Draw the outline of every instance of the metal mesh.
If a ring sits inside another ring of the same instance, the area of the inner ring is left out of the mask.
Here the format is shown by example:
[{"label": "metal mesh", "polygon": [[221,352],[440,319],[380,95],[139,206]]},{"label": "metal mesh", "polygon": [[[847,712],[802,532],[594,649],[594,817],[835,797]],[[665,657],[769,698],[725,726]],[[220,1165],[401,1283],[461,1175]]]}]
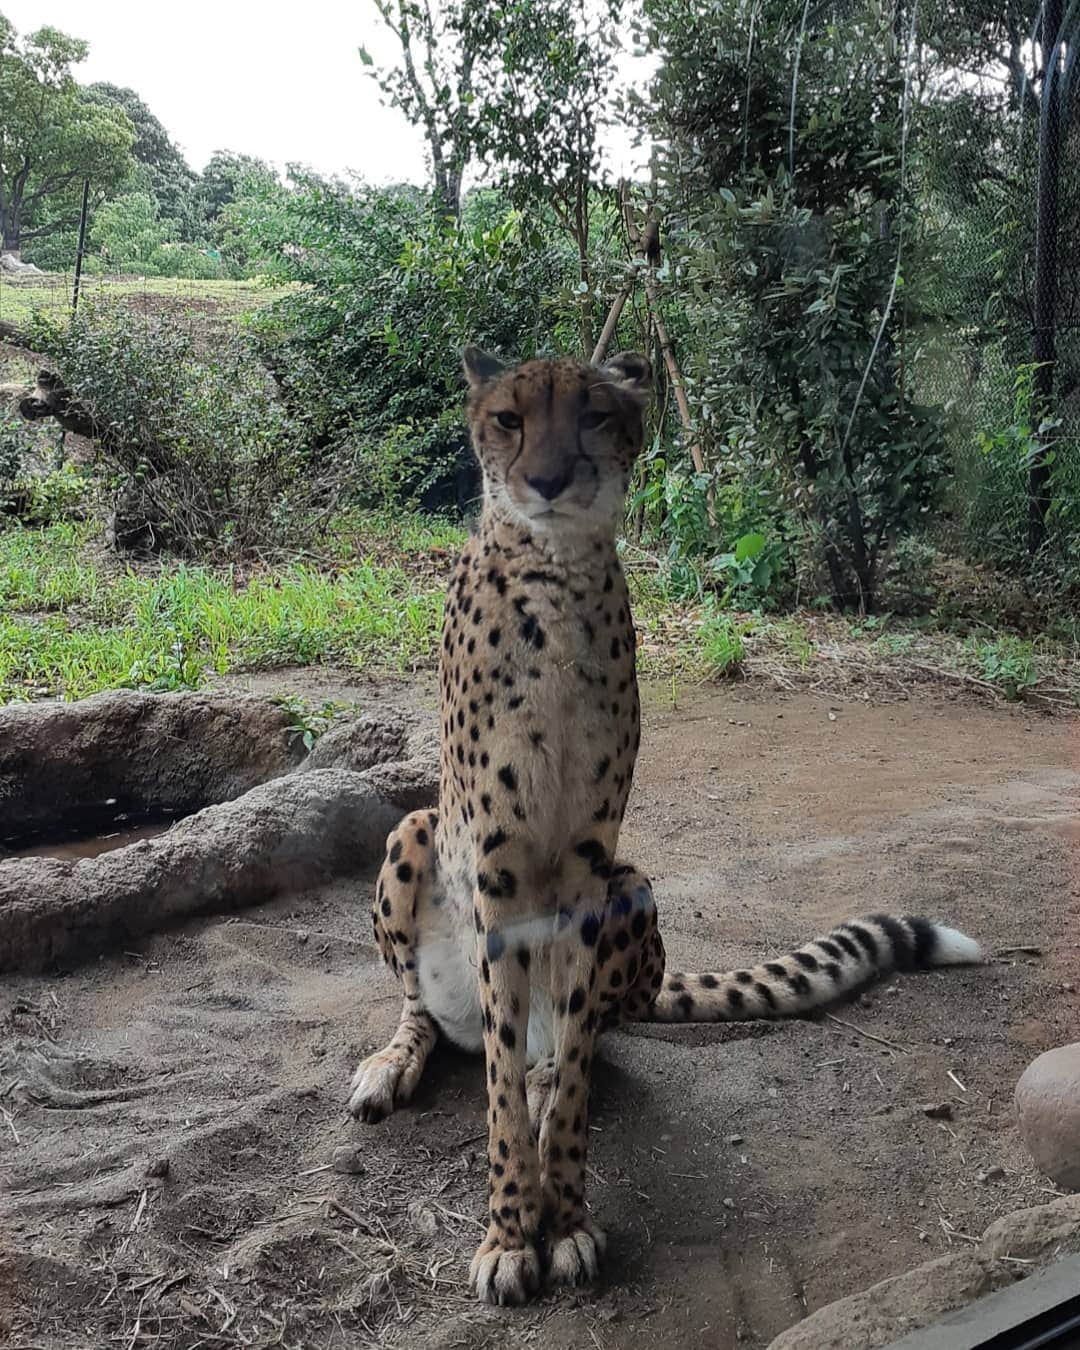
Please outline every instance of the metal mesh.
[{"label": "metal mesh", "polygon": [[[955,474],[950,503],[964,553],[973,558],[1012,566],[1027,565],[1032,553],[1032,461],[1045,452],[1045,541],[1037,552],[1042,569],[1074,579],[1080,562],[1080,122],[1077,99],[1060,97],[1057,135],[1039,135],[1045,73],[1036,67],[1019,90],[992,79],[962,78],[924,94],[918,113],[921,151],[911,189],[931,228],[932,250],[908,302],[918,353],[912,372],[912,391],[921,401],[947,408]],[[1041,375],[1037,370],[1036,311],[1040,276],[1054,267],[1057,285],[1043,338],[1049,336],[1054,358]],[[1040,206],[1048,169],[1057,171],[1057,222],[1050,241],[1036,257]]]}]

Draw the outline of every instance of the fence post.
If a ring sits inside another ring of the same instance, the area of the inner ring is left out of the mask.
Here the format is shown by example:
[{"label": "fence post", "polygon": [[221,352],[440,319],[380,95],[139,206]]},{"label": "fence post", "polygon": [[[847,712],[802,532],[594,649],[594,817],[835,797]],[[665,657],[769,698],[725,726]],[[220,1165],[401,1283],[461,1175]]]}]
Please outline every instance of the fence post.
[{"label": "fence post", "polygon": [[[1041,81],[1035,271],[1033,294],[1033,359],[1036,364],[1034,413],[1040,424],[1051,416],[1053,404],[1055,348],[1055,317],[1058,287],[1057,256],[1061,134],[1061,55],[1059,43],[1062,17],[1062,0],[1044,0],[1040,43],[1043,68]],[[1033,558],[1046,539],[1046,520],[1050,504],[1050,466],[1043,436],[1030,462],[1028,492],[1028,553]]]},{"label": "fence post", "polygon": [[89,180],[84,180],[74,277],[72,301],[72,317],[77,312],[80,290],[86,231],[88,208]]}]

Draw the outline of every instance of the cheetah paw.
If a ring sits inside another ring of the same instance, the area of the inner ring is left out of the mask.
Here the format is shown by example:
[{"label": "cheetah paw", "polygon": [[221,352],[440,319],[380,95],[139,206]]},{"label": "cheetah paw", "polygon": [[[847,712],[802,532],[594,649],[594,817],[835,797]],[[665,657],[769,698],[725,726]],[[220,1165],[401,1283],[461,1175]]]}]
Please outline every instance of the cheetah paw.
[{"label": "cheetah paw", "polygon": [[606,1247],[606,1237],[601,1230],[591,1226],[577,1228],[564,1237],[556,1238],[552,1242],[548,1275],[549,1282],[553,1284],[577,1285],[590,1282],[596,1278]]},{"label": "cheetah paw", "polygon": [[470,1286],[481,1301],[503,1305],[515,1305],[523,1303],[538,1290],[540,1283],[540,1261],[535,1248],[530,1245],[513,1248],[502,1246],[500,1240],[489,1238],[477,1250],[470,1267]]},{"label": "cheetah paw", "polygon": [[377,1123],[391,1114],[395,1106],[405,1104],[411,1096],[423,1066],[423,1061],[416,1062],[413,1056],[403,1059],[383,1051],[375,1054],[360,1063],[351,1081],[348,1108],[353,1116],[368,1123]]}]

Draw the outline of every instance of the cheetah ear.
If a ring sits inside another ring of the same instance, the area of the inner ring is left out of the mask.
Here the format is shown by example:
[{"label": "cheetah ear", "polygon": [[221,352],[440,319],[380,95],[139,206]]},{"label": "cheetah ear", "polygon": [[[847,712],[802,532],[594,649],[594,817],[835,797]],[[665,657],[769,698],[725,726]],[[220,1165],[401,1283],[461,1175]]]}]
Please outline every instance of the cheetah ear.
[{"label": "cheetah ear", "polygon": [[485,352],[477,346],[470,344],[463,349],[462,358],[465,375],[471,388],[476,389],[500,375],[506,368],[498,359]]},{"label": "cheetah ear", "polygon": [[623,391],[642,402],[649,396],[652,384],[652,371],[650,361],[644,356],[634,352],[620,352],[612,357],[600,367],[601,371]]}]

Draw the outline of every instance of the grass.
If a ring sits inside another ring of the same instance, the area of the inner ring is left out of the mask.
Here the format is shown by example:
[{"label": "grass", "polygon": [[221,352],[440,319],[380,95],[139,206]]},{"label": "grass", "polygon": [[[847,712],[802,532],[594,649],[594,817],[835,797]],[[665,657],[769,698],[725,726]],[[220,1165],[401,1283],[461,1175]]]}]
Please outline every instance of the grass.
[{"label": "grass", "polygon": [[[161,689],[192,688],[242,670],[329,663],[379,674],[413,671],[435,665],[446,579],[465,533],[458,525],[405,512],[342,515],[311,555],[272,565],[268,561],[243,568],[166,562],[128,566],[100,547],[94,525],[65,522],[38,529],[0,528],[0,701],[47,697],[76,698],[114,687]],[[781,617],[724,610],[711,598],[694,603],[674,596],[656,563],[636,559],[627,570],[639,640],[639,668],[644,679],[696,682],[736,676],[788,690],[808,689],[832,696],[890,696],[929,684],[957,688],[981,698],[1034,699],[1059,708],[1080,705],[1080,667],[1076,637],[1028,639],[989,631],[965,638],[885,615],[861,621],[810,613]]]},{"label": "grass", "polygon": [[[289,288],[274,288],[259,280],[204,280],[127,276],[83,276],[80,295],[89,303],[98,298],[118,298],[128,300],[136,313],[142,307],[156,311],[164,306],[182,314],[186,306],[203,312],[210,310],[225,314],[242,314],[270,303]],[[55,316],[70,311],[72,292],[72,276],[68,274],[47,274],[36,278],[0,278],[0,319],[23,327],[38,313]]]},{"label": "grass", "polygon": [[[388,529],[385,522],[356,520],[356,533],[340,538],[342,564],[295,563],[271,571],[164,564],[152,569],[119,568],[107,555],[93,553],[91,528],[67,523],[36,530],[11,529],[0,533],[0,701],[31,697],[75,698],[114,687],[161,689],[196,687],[211,677],[245,669],[326,662],[385,671],[405,671],[429,663],[436,648],[442,608],[443,579],[407,567],[409,557],[456,538],[451,527],[410,521]],[[363,538],[373,538],[377,552],[400,549],[401,562],[385,563],[363,548]]]}]

